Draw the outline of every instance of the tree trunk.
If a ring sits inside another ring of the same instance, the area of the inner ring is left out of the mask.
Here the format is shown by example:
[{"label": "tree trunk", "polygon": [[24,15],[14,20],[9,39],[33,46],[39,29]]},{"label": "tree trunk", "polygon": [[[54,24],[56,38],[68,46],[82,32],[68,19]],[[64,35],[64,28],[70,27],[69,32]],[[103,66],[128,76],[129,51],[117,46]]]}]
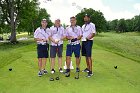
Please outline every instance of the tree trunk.
[{"label": "tree trunk", "polygon": [[14,18],[14,0],[11,0],[10,5],[11,5],[10,14],[11,24],[10,22],[11,28],[11,35],[10,42],[15,43],[13,42],[17,42],[16,35],[16,28]]},{"label": "tree trunk", "polygon": [[35,30],[34,25],[34,20],[32,23],[32,33],[30,34],[33,34]]}]

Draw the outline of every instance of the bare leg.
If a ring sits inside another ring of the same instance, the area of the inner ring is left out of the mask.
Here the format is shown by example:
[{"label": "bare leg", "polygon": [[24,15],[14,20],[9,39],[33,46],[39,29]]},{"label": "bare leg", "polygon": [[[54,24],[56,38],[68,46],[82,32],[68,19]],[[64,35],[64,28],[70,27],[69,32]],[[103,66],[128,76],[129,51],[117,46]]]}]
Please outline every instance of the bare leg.
[{"label": "bare leg", "polygon": [[43,70],[42,69],[42,58],[38,58],[38,63],[39,71]]},{"label": "bare leg", "polygon": [[92,71],[92,58],[90,57],[88,57],[89,66],[89,70]]},{"label": "bare leg", "polygon": [[62,57],[59,57],[58,59],[58,63],[59,69],[62,68]]},{"label": "bare leg", "polygon": [[51,58],[51,69],[54,69],[55,63],[55,58]]},{"label": "bare leg", "polygon": [[89,60],[87,56],[86,59],[87,68],[90,69],[89,64]]},{"label": "bare leg", "polygon": [[80,57],[76,57],[76,67],[79,68],[80,68]]},{"label": "bare leg", "polygon": [[46,63],[47,59],[46,58],[42,58],[42,70],[44,70],[46,66]]},{"label": "bare leg", "polygon": [[72,57],[68,56],[67,55],[66,60],[67,69],[70,69],[71,58]]}]

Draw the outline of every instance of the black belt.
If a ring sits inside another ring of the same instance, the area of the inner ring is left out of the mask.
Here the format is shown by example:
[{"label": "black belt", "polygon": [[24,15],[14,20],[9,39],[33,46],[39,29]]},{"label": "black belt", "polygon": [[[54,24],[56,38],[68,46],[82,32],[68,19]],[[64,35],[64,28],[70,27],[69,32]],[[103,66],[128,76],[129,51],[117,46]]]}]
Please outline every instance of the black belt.
[{"label": "black belt", "polygon": [[36,45],[48,45],[48,43],[40,44],[42,43]]},{"label": "black belt", "polygon": [[86,41],[81,41],[83,42],[92,41],[94,40],[90,40],[86,39]]}]

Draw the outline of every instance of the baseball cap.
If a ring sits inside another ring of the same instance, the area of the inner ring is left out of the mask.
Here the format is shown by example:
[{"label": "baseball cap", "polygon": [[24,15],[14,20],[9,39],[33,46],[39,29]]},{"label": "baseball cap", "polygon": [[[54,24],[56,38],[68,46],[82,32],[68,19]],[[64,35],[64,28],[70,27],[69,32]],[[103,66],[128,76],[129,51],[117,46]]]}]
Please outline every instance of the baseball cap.
[{"label": "baseball cap", "polygon": [[90,15],[86,14],[85,13],[84,18],[86,16],[90,18]]},{"label": "baseball cap", "polygon": [[46,21],[47,23],[47,19],[44,18],[40,21]]}]

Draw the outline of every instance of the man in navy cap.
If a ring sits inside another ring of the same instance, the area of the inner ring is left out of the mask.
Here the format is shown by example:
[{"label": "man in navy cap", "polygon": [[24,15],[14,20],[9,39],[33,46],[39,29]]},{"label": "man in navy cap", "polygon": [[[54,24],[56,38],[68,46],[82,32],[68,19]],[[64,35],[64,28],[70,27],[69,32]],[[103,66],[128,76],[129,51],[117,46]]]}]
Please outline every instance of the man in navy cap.
[{"label": "man in navy cap", "polygon": [[48,56],[48,45],[49,47],[48,43],[50,35],[51,35],[50,30],[51,29],[47,28],[47,24],[48,24],[46,19],[42,19],[41,23],[41,27],[39,27],[35,30],[34,34],[34,38],[37,44],[37,48],[38,60],[38,65],[39,69],[38,76],[42,76],[43,74],[47,74],[47,70],[45,70],[46,63]]},{"label": "man in navy cap", "polygon": [[85,23],[82,27],[83,36],[82,39],[82,56],[85,56],[86,60],[87,67],[84,71],[83,69],[83,72],[88,72],[88,73],[87,77],[91,77],[93,75],[92,68],[92,52],[93,38],[95,36],[96,32],[95,24],[91,22],[90,21],[90,15],[86,14],[85,13],[84,20]]}]

